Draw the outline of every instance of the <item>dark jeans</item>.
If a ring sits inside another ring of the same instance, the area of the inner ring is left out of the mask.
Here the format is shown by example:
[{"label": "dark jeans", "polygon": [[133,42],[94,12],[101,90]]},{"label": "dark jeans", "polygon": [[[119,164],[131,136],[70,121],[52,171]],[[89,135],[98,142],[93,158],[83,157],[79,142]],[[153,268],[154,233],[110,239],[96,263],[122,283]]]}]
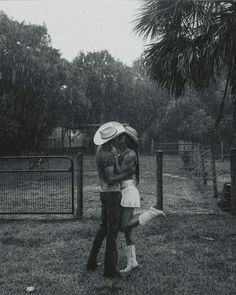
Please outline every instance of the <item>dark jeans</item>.
[{"label": "dark jeans", "polygon": [[92,268],[96,266],[97,260],[97,256],[102,245],[104,239],[106,236],[105,262],[104,260],[104,275],[113,275],[116,271],[117,264],[118,254],[116,246],[116,242],[120,226],[121,208],[120,202],[121,202],[121,192],[100,192],[100,198],[102,205],[101,212],[101,216],[102,222],[96,234],[87,264],[88,268]]}]

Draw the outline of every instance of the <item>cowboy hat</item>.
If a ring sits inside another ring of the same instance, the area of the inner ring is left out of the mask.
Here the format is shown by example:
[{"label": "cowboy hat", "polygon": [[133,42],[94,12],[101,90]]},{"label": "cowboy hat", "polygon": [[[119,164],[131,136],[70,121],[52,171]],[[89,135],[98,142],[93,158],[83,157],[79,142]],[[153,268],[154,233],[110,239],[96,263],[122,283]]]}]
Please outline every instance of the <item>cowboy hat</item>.
[{"label": "cowboy hat", "polygon": [[108,122],[99,127],[94,136],[94,143],[97,145],[101,145],[113,139],[123,133],[125,133],[125,129],[123,125],[117,122]]},{"label": "cowboy hat", "polygon": [[138,141],[138,135],[137,131],[133,128],[129,126],[126,126],[125,128],[125,132],[134,142],[138,143],[139,139]]}]

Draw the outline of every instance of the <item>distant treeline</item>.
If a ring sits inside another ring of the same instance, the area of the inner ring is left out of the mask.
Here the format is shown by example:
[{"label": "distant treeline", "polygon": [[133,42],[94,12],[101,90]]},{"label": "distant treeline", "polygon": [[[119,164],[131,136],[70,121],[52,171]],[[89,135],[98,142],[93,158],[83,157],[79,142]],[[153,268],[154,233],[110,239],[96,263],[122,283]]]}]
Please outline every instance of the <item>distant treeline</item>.
[{"label": "distant treeline", "polygon": [[48,138],[56,127],[76,128],[82,124],[89,124],[102,123],[113,120],[128,123],[138,130],[143,145],[150,145],[151,141],[160,142],[175,142],[180,139],[197,142],[208,142],[209,140],[229,142],[232,135],[231,108],[226,104],[225,111],[218,129],[215,129],[215,122],[218,114],[224,87],[224,79],[220,80],[216,86],[201,93],[190,91],[177,100],[162,90],[153,82],[149,79],[141,59],[135,61],[131,67],[124,64],[110,55],[109,51],[89,52],[79,52],[72,62],[63,59],[59,51],[51,46],[50,37],[45,26],[21,23],[10,18],[5,14],[0,12],[0,153],[19,151],[39,150],[45,146]]}]

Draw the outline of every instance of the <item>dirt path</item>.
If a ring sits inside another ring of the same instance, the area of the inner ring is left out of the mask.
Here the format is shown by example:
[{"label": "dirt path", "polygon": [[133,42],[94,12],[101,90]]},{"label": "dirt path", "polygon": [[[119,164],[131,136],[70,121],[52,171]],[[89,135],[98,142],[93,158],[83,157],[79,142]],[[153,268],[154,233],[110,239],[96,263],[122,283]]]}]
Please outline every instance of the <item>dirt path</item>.
[{"label": "dirt path", "polygon": [[167,211],[171,213],[184,214],[211,214],[220,212],[217,206],[217,200],[213,197],[213,193],[211,188],[209,185],[205,187],[201,186],[192,179],[188,178],[184,179],[179,178],[175,179],[168,177],[164,177],[164,203]]}]

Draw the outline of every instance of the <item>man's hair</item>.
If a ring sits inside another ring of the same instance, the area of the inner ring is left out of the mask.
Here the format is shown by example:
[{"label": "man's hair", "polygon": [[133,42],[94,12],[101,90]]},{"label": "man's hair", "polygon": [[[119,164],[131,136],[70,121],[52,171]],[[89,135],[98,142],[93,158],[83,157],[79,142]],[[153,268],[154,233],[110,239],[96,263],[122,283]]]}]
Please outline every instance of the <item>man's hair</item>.
[{"label": "man's hair", "polygon": [[136,173],[136,180],[138,184],[139,182],[139,160],[138,149],[138,145],[130,136],[126,135],[125,140],[126,144],[128,148],[135,151],[137,160],[135,175]]}]

